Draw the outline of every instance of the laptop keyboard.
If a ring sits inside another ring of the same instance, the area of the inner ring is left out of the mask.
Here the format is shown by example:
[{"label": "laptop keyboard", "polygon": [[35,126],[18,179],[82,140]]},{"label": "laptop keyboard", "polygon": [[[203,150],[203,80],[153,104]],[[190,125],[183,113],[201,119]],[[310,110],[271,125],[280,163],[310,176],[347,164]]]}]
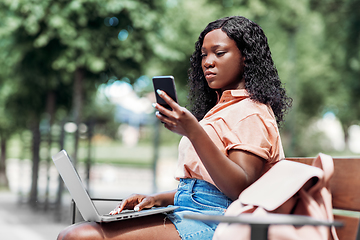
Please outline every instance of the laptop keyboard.
[{"label": "laptop keyboard", "polygon": [[[134,210],[130,210],[126,209],[121,212],[119,214],[132,213],[136,211]],[[119,215],[117,214],[113,215],[109,214],[105,214],[102,216],[114,216]]]}]

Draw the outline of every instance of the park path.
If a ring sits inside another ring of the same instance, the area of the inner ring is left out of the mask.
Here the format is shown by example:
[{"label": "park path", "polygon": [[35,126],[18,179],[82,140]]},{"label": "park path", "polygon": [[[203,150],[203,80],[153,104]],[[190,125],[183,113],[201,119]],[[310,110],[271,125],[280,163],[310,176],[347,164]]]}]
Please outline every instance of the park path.
[{"label": "park path", "polygon": [[[37,209],[30,208],[20,197],[26,195],[30,188],[31,170],[31,162],[23,160],[9,159],[7,163],[7,174],[9,179],[10,187],[10,191],[0,191],[0,240],[43,240],[56,239],[57,234],[64,228],[70,224],[70,203],[71,199],[68,194],[64,194],[61,212],[61,216],[59,216],[57,211],[51,208],[46,211],[40,207]],[[122,167],[105,164],[93,166],[91,172],[90,191],[91,197],[104,198],[123,198],[134,192],[143,193],[153,193],[153,172],[149,169]],[[174,189],[176,186],[176,182],[173,178],[174,170],[176,166],[176,161],[172,160],[160,160],[158,164],[157,173],[157,190],[160,191]],[[50,199],[54,199],[56,194],[58,183],[58,175],[54,166],[50,164]],[[40,166],[39,187],[39,201],[44,194],[46,186],[46,165]],[[84,169],[81,165],[78,170],[80,177],[84,177]]]}]

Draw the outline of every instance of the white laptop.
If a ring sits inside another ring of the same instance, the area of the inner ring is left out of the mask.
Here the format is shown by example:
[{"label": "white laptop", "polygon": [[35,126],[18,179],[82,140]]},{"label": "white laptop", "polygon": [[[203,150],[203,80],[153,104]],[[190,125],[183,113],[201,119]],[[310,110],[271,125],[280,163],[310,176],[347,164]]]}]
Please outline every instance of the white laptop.
[{"label": "white laptop", "polygon": [[161,213],[170,212],[178,208],[177,206],[159,207],[138,211],[130,210],[126,210],[116,215],[111,215],[107,214],[103,215],[100,215],[97,210],[78,174],[65,150],[63,150],[58,153],[52,157],[54,163],[58,171],[66,185],[81,214],[85,221],[106,222],[116,221],[139,217],[151,215]]}]

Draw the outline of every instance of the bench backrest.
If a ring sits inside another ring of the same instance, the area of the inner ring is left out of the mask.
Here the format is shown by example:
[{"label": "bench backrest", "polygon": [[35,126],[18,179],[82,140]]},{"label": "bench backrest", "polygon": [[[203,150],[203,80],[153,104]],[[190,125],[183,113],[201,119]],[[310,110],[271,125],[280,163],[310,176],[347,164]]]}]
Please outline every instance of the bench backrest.
[{"label": "bench backrest", "polygon": [[[359,226],[360,202],[360,158],[345,158],[333,157],[335,167],[334,174],[330,182],[332,197],[333,209],[356,211],[355,213],[344,212],[344,215],[339,215],[337,210],[334,215],[335,219],[344,222],[344,227],[336,229],[340,240],[355,240],[356,238]],[[287,160],[291,160],[311,165],[314,158],[286,158]]]}]

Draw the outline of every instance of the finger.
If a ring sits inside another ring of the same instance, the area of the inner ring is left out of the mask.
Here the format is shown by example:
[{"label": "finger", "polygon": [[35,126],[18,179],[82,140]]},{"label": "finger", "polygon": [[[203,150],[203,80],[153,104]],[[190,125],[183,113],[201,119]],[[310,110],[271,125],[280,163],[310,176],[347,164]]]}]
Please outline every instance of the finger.
[{"label": "finger", "polygon": [[128,203],[128,199],[124,199],[126,200],[123,200],[117,209],[117,213],[118,213],[125,209],[125,208]]},{"label": "finger", "polygon": [[121,203],[119,203],[116,207],[115,209],[108,213],[111,215],[119,214],[118,213],[118,211],[121,205]]},{"label": "finger", "polygon": [[172,111],[157,103],[153,103],[153,107],[157,110],[158,110],[158,112],[162,114],[159,115],[159,119],[162,120],[164,118],[169,118],[171,117],[173,112]]},{"label": "finger", "polygon": [[120,207],[120,205],[118,206],[108,214],[113,215],[119,214],[122,210]]},{"label": "finger", "polygon": [[156,109],[163,114],[167,116],[171,116],[172,112],[172,110],[164,107],[165,106],[159,105],[161,104],[156,104],[155,109]]},{"label": "finger", "polygon": [[138,204],[134,207],[135,212],[136,211],[140,211],[144,209],[145,208],[150,208],[154,206],[154,204],[151,197],[146,197],[148,198],[145,198]]},{"label": "finger", "polygon": [[132,209],[134,205],[138,204],[141,201],[137,195],[133,195],[123,200],[120,205],[118,209],[118,213],[119,213],[125,209]]},{"label": "finger", "polygon": [[171,131],[175,131],[176,126],[171,124],[164,124],[164,127],[169,130]]},{"label": "finger", "polygon": [[156,89],[157,93],[173,110],[177,108],[179,106],[170,96],[169,97],[167,93],[159,89]]},{"label": "finger", "polygon": [[118,207],[109,213],[111,214],[109,215],[115,215],[120,213],[121,212],[119,207]]},{"label": "finger", "polygon": [[174,125],[174,122],[171,117],[167,116],[163,113],[160,113],[160,111],[157,111],[155,114],[156,116],[163,124]]}]

